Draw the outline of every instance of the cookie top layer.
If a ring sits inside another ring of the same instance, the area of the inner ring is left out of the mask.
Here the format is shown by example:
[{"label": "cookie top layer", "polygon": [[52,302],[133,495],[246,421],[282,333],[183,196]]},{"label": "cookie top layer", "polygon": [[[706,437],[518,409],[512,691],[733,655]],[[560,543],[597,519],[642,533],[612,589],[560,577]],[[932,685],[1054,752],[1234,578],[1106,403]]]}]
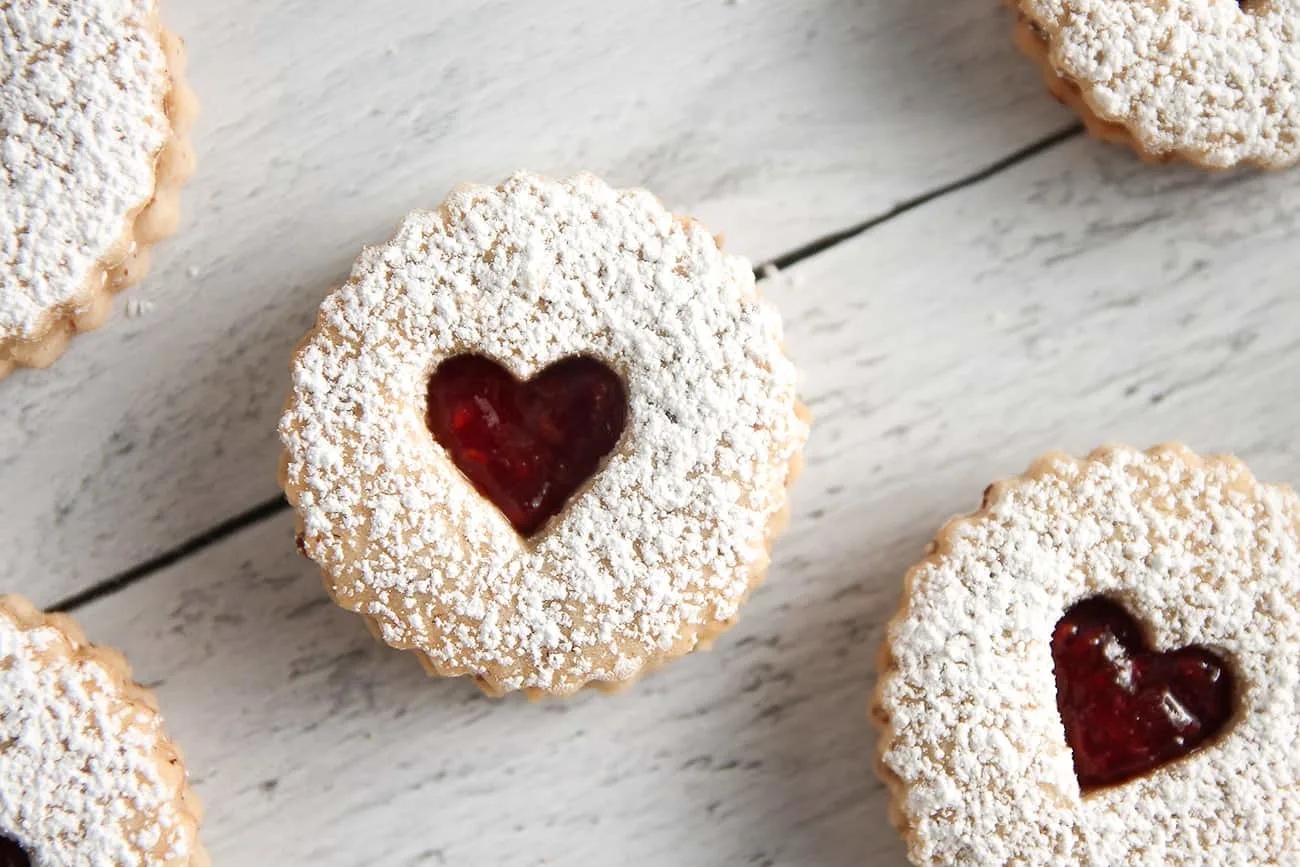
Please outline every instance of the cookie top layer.
[{"label": "cookie top layer", "polygon": [[1175,153],[1212,168],[1247,163],[1276,169],[1300,161],[1300,0],[1186,0],[1021,0],[1020,7],[1047,37],[1052,65],[1080,87],[1091,109],[1102,118],[1125,125],[1146,152],[1156,156]]},{"label": "cookie top layer", "polygon": [[[1300,502],[1290,490],[1258,484],[1241,464],[1229,458],[1201,459],[1178,446],[1144,453],[1124,448],[1102,450],[1079,462],[1061,455],[1045,458],[1025,477],[993,487],[980,514],[952,522],[939,534],[933,554],[910,572],[902,612],[891,625],[876,706],[882,735],[882,764],[914,860],[921,864],[1051,863],[1173,865],[1203,864],[1209,851],[1219,863],[1277,863],[1300,849],[1300,755],[1294,747],[1300,710]],[[1204,645],[1230,659],[1237,682],[1238,713],[1217,741],[1131,782],[1081,795],[1057,706],[1051,643],[1053,627],[1073,602],[1100,594],[1119,601],[1146,626],[1157,649]]]},{"label": "cookie top layer", "polygon": [[[783,353],[780,317],[757,296],[751,265],[722,251],[703,226],[675,217],[647,192],[615,190],[589,175],[558,182],[520,173],[498,188],[469,187],[452,194],[439,211],[410,214],[391,241],[363,252],[346,284],[329,296],[293,364],[293,391],[280,427],[286,451],[286,489],[301,513],[304,550],[324,568],[337,602],[368,615],[390,644],[419,650],[440,674],[473,674],[492,691],[525,688],[568,693],[593,680],[627,681],[651,661],[688,650],[708,627],[731,617],[766,564],[770,524],[783,509],[788,472],[808,433],[797,409],[795,369]],[[629,401],[626,429],[605,465],[538,536],[522,540],[502,514],[476,492],[429,433],[424,420],[427,379],[441,361],[460,354],[486,355],[525,380],[556,360],[574,356],[595,357],[624,379]]]},{"label": "cookie top layer", "polygon": [[155,186],[155,159],[170,134],[164,101],[170,87],[153,0],[16,0],[0,6],[0,153],[4,168],[0,204],[0,341],[40,337],[56,314],[76,306],[99,288],[103,262],[126,239],[134,214],[150,200]]},{"label": "cookie top layer", "polygon": [[19,842],[31,857],[34,867],[61,865],[136,865],[154,867],[188,865],[197,849],[195,819],[184,806],[184,773],[144,692],[126,680],[127,672],[119,657],[85,644],[54,620],[43,618],[20,599],[0,598],[0,780],[0,834]]}]

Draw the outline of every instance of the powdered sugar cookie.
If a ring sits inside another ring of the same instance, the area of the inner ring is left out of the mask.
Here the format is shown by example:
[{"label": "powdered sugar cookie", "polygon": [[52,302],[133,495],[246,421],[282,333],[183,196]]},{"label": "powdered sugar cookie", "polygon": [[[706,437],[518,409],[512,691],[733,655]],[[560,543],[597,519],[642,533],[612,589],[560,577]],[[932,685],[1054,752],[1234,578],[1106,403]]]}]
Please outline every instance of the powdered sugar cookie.
[{"label": "powdered sugar cookie", "polygon": [[150,245],[173,232],[178,220],[178,191],[193,169],[193,152],[186,136],[197,106],[182,78],[185,57],[180,40],[160,28],[153,0],[15,0],[0,5],[0,109],[4,174],[0,192],[0,216],[3,263],[0,269],[0,376],[17,366],[46,366],[60,355],[73,334],[99,326],[109,314],[113,294],[145,276]]},{"label": "powdered sugar cookie", "polygon": [[1053,454],[1038,461],[1026,476],[992,486],[979,513],[952,521],[939,533],[928,558],[909,572],[902,609],[889,628],[874,713],[882,734],[880,767],[893,792],[894,813],[916,864],[1118,865],[1285,864],[1300,858],[1300,753],[1295,748],[1300,712],[1300,502],[1291,490],[1260,484],[1234,458],[1199,458],[1181,446],[1165,446],[1145,452],[1110,447],[1081,460]]},{"label": "powdered sugar cookie", "polygon": [[328,297],[293,362],[293,390],[279,428],[286,451],[283,485],[300,516],[300,546],[321,568],[335,601],[361,614],[388,644],[417,651],[433,674],[473,676],[488,693],[569,694],[592,682],[615,685],[708,641],[728,626],[767,568],[769,544],[785,514],[786,492],[807,433],[776,311],[758,297],[750,264],[721,251],[715,239],[695,221],[675,217],[645,191],[616,191],[590,175],[559,182],[520,173],[498,188],[468,187],[453,193],[436,212],[413,212],[390,241],[363,252],[346,284]]},{"label": "powdered sugar cookie", "polygon": [[30,867],[202,867],[209,863],[196,840],[200,809],[187,783],[181,756],[164,732],[153,695],[131,681],[129,667],[119,653],[88,644],[79,629],[66,616],[42,614],[25,601],[11,596],[0,598],[0,864]]},{"label": "powdered sugar cookie", "polygon": [[1150,161],[1181,159],[1207,168],[1228,168],[1242,163],[1275,170],[1300,161],[1300,0],[1179,0],[1175,2],[1142,2],[1138,0],[1018,0],[1017,43],[1033,58],[1043,64],[1049,89],[1063,102],[1079,112],[1092,133],[1102,139],[1129,143]]}]

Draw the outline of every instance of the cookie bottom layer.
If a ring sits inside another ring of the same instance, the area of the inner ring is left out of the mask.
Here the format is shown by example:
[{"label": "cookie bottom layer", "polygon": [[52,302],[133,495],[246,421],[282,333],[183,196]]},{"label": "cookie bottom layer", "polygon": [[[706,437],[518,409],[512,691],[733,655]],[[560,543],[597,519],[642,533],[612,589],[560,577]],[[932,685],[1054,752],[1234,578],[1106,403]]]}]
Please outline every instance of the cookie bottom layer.
[{"label": "cookie bottom layer", "polygon": [[1283,170],[1295,164],[1295,158],[1279,156],[1272,161],[1259,157],[1245,158],[1236,163],[1226,164],[1211,152],[1189,148],[1156,150],[1143,143],[1121,116],[1109,116],[1095,108],[1087,87],[1061,71],[1052,59],[1052,45],[1060,35],[1034,19],[1012,0],[1007,0],[1017,16],[1012,39],[1023,53],[1041,68],[1048,91],[1060,102],[1078,115],[1091,136],[1102,141],[1126,145],[1147,163],[1173,163],[1191,165],[1207,171],[1220,171],[1245,166],[1268,171]]},{"label": "cookie bottom layer", "polygon": [[1128,146],[1145,162],[1155,164],[1181,161],[1208,167],[1191,159],[1175,153],[1158,154],[1146,150],[1123,124],[1104,119],[1091,108],[1078,84],[1060,73],[1051,62],[1047,36],[1031,21],[1020,13],[1013,34],[1014,42],[1021,51],[1041,68],[1047,90],[1059,102],[1076,113],[1082,121],[1089,135],[1103,142]]},{"label": "cookie bottom layer", "polygon": [[171,137],[158,154],[155,161],[155,189],[151,198],[133,215],[123,236],[100,260],[89,276],[83,297],[74,304],[53,310],[44,329],[36,337],[0,342],[0,379],[17,367],[45,368],[63,354],[73,336],[98,328],[109,318],[115,296],[123,290],[140,282],[148,274],[151,246],[175,233],[180,218],[179,201],[181,190],[194,171],[195,155],[188,134],[198,110],[197,99],[184,78],[186,63],[184,44],[179,37],[166,30],[160,30],[160,39],[172,87],[163,104],[172,130]]}]

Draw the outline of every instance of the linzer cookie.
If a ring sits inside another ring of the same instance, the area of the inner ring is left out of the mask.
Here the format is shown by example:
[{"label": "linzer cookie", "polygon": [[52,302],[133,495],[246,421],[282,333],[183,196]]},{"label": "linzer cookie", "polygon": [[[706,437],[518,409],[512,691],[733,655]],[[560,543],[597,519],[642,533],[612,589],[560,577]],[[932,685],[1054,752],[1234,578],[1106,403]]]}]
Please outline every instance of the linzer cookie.
[{"label": "linzer cookie", "polygon": [[894,815],[917,865],[1054,864],[1121,865],[1290,864],[1300,852],[1300,752],[1295,749],[1300,713],[1300,500],[1288,489],[1260,484],[1232,457],[1200,458],[1178,445],[1146,451],[1109,447],[1080,460],[1054,454],[1040,459],[1025,476],[990,486],[980,512],[949,522],[908,577],[901,610],[889,627],[873,714],[881,732],[880,771],[892,790]]},{"label": "linzer cookie", "polygon": [[90,645],[68,617],[42,614],[21,598],[0,596],[0,864],[12,867],[62,867],[66,865],[114,865],[118,867],[206,867],[209,861],[197,841],[200,807],[189,788],[180,754],[164,733],[154,696],[132,681],[129,667],[119,653]]},{"label": "linzer cookie", "polygon": [[153,0],[16,0],[0,4],[0,101],[4,174],[0,190],[0,238],[4,248],[0,265],[0,376],[19,366],[46,366],[62,353],[71,335],[99,326],[109,314],[114,293],[140,280],[147,269],[150,245],[175,231],[180,187],[192,172],[193,154],[186,135],[197,104],[181,78],[185,61],[181,41],[160,27]]},{"label": "linzer cookie", "polygon": [[1076,110],[1096,137],[1130,144],[1149,161],[1184,160],[1210,169],[1247,164],[1273,170],[1300,161],[1300,0],[1171,0],[1162,3],[1139,0],[1016,0],[1019,11],[1016,42],[1044,68],[1048,87],[1062,102]]},{"label": "linzer cookie", "polygon": [[454,192],[437,211],[411,213],[390,241],[363,252],[346,284],[329,296],[293,361],[293,388],[280,427],[285,453],[283,484],[300,517],[299,546],[322,567],[329,591],[339,604],[362,614],[385,642],[417,652],[433,674],[471,676],[489,693],[569,694],[592,682],[613,687],[709,641],[732,623],[743,600],[763,577],[807,430],[778,315],[757,293],[750,264],[724,252],[701,224],[672,215],[648,192],[615,190],[589,175],[558,182],[520,173],[498,188],[468,187]]}]

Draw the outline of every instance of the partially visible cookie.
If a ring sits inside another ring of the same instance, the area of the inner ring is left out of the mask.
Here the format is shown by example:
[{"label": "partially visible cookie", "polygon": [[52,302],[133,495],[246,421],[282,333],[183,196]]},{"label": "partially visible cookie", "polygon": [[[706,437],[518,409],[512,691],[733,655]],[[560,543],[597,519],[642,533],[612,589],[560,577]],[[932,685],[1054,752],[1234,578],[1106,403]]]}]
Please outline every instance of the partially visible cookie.
[{"label": "partially visible cookie", "polygon": [[893,816],[917,865],[1118,865],[1291,864],[1300,852],[1300,751],[1295,750],[1300,709],[1300,501],[1291,490],[1257,482],[1240,462],[1226,457],[1201,458],[1178,445],[1143,452],[1119,447],[1100,450],[1083,459],[1048,454],[1023,476],[989,486],[981,510],[942,528],[924,560],[908,573],[901,610],[889,626],[872,714],[881,732],[879,771],[891,789]]},{"label": "partially visible cookie", "polygon": [[194,170],[193,150],[186,135],[196,112],[197,104],[184,79],[184,50],[180,39],[161,28],[154,0],[16,0],[0,5],[0,110],[4,172],[0,192],[0,377],[17,366],[44,367],[61,355],[73,334],[100,326],[110,313],[114,293],[141,280],[147,271],[150,247],[177,228],[179,190]]},{"label": "partially visible cookie", "polygon": [[129,667],[120,653],[89,644],[74,623],[63,615],[44,615],[19,597],[0,597],[0,863],[36,867],[100,867],[205,867],[209,862],[196,838],[201,810],[188,785],[180,752],[165,735],[154,695],[132,681]]},{"label": "partially visible cookie", "polygon": [[1043,68],[1048,88],[1059,100],[1079,113],[1092,135],[1103,140],[1128,144],[1150,162],[1181,161],[1216,170],[1244,164],[1267,169],[1282,169],[1300,161],[1300,0],[1184,0],[1157,3],[1134,0],[1017,0],[1016,43]]},{"label": "partially visible cookie", "polygon": [[375,633],[393,646],[413,650],[436,675],[471,676],[489,694],[568,695],[591,683],[614,689],[710,641],[734,622],[741,605],[768,569],[770,544],[785,522],[787,495],[809,430],[776,309],[759,297],[751,264],[721,250],[717,239],[695,221],[674,215],[644,190],[617,190],[586,174],[560,182],[521,172],[496,188],[472,186],[453,192],[438,210],[410,213],[391,240],[362,252],[347,283],[329,295],[292,362],[293,387],[279,428],[285,451],[281,482],[299,515],[299,548],[321,566],[329,592],[340,605],[362,614]]}]

